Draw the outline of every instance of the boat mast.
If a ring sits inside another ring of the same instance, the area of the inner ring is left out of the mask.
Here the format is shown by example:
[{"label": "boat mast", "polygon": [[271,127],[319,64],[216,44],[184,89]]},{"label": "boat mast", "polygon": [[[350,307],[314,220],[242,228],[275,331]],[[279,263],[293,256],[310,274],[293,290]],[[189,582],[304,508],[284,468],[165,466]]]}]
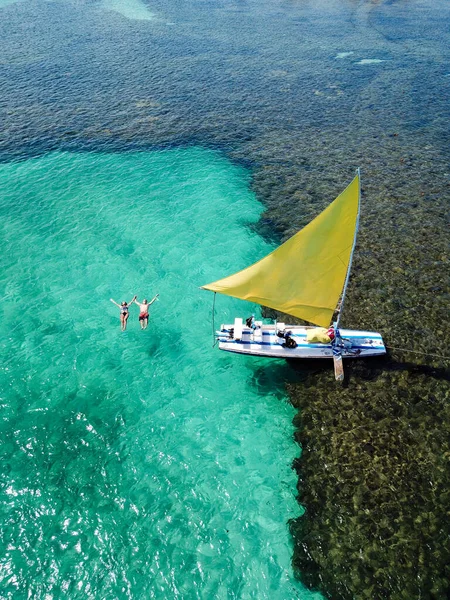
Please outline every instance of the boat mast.
[{"label": "boat mast", "polygon": [[348,267],[345,281],[342,293],[337,316],[336,321],[334,324],[335,329],[339,328],[338,327],[340,318],[344,303],[345,295],[349,280],[353,257],[356,244],[356,239],[359,226],[360,208],[361,193],[360,172],[359,166],[357,170],[358,180],[358,209],[355,228],[353,244],[352,248]]}]

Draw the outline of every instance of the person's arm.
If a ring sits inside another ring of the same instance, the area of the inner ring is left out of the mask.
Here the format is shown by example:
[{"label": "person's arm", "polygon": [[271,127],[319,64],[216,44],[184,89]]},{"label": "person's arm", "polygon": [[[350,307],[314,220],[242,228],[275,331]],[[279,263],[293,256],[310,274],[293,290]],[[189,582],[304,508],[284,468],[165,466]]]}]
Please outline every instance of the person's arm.
[{"label": "person's arm", "polygon": [[160,294],[156,294],[154,298],[149,302],[148,306],[149,306],[155,302],[159,295]]},{"label": "person's arm", "polygon": [[135,302],[137,304],[138,304],[136,300],[137,298],[136,294],[131,301],[130,303],[129,301],[129,306],[131,306],[131,304]]},{"label": "person's arm", "polygon": [[110,301],[116,305],[117,307],[121,308],[121,306],[111,298],[110,297]]}]

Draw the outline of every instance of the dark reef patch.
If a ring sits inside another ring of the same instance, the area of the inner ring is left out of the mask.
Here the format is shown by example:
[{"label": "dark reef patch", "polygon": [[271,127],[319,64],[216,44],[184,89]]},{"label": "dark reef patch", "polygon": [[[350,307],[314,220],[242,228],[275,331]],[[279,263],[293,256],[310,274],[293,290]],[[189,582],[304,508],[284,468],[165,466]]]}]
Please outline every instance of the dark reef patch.
[{"label": "dark reef patch", "polygon": [[290,386],[291,398],[300,411],[297,438],[303,449],[301,458],[294,464],[299,476],[299,499],[306,507],[306,515],[291,522],[291,530],[296,542],[294,564],[307,584],[319,588],[330,598],[447,598],[449,591],[449,499],[448,481],[450,460],[450,386],[441,379],[409,369],[400,373],[385,369],[373,380],[364,380],[362,372],[369,366],[358,367],[348,366],[352,384],[336,392],[330,391],[330,377],[325,374],[320,379],[316,375],[300,389]]},{"label": "dark reef patch", "polygon": [[[346,134],[338,131],[316,132],[315,140],[323,140],[333,158],[319,156],[314,175],[302,172],[300,163],[292,151],[291,169],[306,183],[301,191],[294,183],[295,176],[280,166],[275,177],[264,177],[270,166],[256,171],[255,188],[267,201],[266,218],[274,220],[287,236],[311,219],[337,192],[323,175],[339,168],[339,153],[333,150],[333,144],[347,146],[346,159],[365,165],[362,178],[363,196],[361,225],[354,265],[342,320],[343,325],[381,331],[388,346],[405,349],[390,351],[387,357],[345,363],[347,382],[342,388],[333,381],[333,368],[302,363],[292,365],[302,376],[302,383],[287,384],[292,403],[300,410],[295,422],[302,455],[293,465],[299,475],[299,500],[307,511],[290,525],[295,544],[293,563],[303,582],[333,599],[382,598],[409,600],[413,598],[446,599],[450,593],[449,503],[450,463],[450,382],[448,334],[446,330],[449,295],[448,213],[450,190],[445,175],[446,155],[425,140],[431,132],[401,133],[394,136],[380,134],[377,143],[364,135],[353,145],[350,129]],[[304,155],[303,142],[299,139],[298,156]],[[441,360],[426,353],[448,357]]]}]

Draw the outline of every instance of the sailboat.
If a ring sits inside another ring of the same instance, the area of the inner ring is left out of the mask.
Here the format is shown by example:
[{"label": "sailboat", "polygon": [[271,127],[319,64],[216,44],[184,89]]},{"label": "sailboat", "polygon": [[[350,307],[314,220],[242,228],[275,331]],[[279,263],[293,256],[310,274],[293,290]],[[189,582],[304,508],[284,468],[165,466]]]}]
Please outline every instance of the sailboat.
[{"label": "sailboat", "polygon": [[342,381],[344,376],[342,359],[383,355],[387,352],[382,337],[378,332],[340,329],[339,325],[350,275],[359,223],[361,190],[360,183],[360,173],[359,168],[355,177],[343,192],[321,213],[306,226],[269,254],[254,264],[232,275],[203,286],[203,289],[253,302],[299,318],[312,325],[292,325],[285,323],[266,324],[251,317],[244,321],[239,317],[231,324],[222,324],[216,335],[221,350],[249,355],[282,358],[326,358],[333,359],[336,380]]}]

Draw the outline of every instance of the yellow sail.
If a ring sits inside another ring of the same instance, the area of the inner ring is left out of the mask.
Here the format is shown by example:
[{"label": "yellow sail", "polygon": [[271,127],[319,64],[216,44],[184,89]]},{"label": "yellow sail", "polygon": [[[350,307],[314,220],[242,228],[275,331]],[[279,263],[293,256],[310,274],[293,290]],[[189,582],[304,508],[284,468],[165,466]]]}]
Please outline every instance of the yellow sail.
[{"label": "yellow sail", "polygon": [[325,327],[329,325],[343,289],[353,248],[359,208],[359,175],[357,175],[347,188],[319,215],[304,228],[271,253],[246,269],[202,287],[212,291],[257,303],[295,316],[312,323]]}]

